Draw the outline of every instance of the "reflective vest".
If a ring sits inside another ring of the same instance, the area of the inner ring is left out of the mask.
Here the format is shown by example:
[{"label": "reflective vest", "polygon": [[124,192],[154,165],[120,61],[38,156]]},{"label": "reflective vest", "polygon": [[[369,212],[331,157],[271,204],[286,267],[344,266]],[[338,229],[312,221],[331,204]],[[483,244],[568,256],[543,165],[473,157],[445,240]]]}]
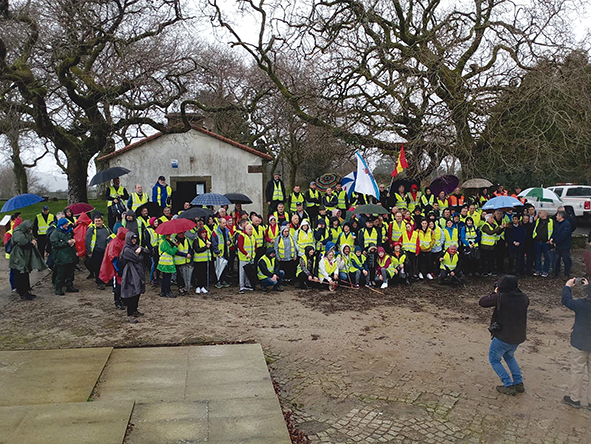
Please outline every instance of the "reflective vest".
[{"label": "reflective vest", "polygon": [[275,211],[273,214],[276,219],[278,225],[280,226],[283,221],[288,221],[289,214],[284,211],[281,215],[280,215],[278,211]]},{"label": "reflective vest", "polygon": [[460,195],[459,199],[457,196],[458,195],[452,194],[449,198],[449,202],[451,206],[462,206],[464,203],[465,199],[463,195]]},{"label": "reflective vest", "polygon": [[160,217],[159,216],[159,221],[160,219],[161,223],[167,222],[171,220],[173,220],[171,219],[173,218],[169,219],[165,216],[164,215]]},{"label": "reflective vest", "polygon": [[[124,193],[124,187],[120,186],[116,188],[114,186],[110,186],[109,189],[109,197],[112,199],[116,199],[123,197]],[[112,200],[108,200],[107,203],[107,207],[111,207],[113,203]]]},{"label": "reflective vest", "polygon": [[228,245],[226,244],[226,240],[224,240],[224,238],[223,234],[221,230],[215,229],[215,233],[218,239],[218,248],[219,254],[223,257],[225,256]]},{"label": "reflective vest", "polygon": [[413,231],[410,237],[408,237],[408,231],[405,230],[402,235],[402,247],[405,252],[416,253],[417,249],[417,245],[418,233],[417,231]]},{"label": "reflective vest", "polygon": [[162,246],[165,241],[166,240],[162,240],[162,242],[160,242],[159,249],[159,265],[166,266],[174,266],[174,261],[173,256],[168,253],[163,251]]},{"label": "reflective vest", "polygon": [[150,227],[149,226],[146,230],[149,236],[150,240],[150,244],[153,248],[154,247],[159,244],[158,239],[159,241],[159,237],[154,228]]},{"label": "reflective vest", "polygon": [[[278,255],[279,259],[285,259],[286,257],[285,244],[284,240],[286,237],[282,235],[281,235],[277,244],[278,248]],[[295,245],[293,245],[293,237],[289,236],[291,237],[292,245],[292,247],[295,248]]]},{"label": "reflective vest", "polygon": [[[377,264],[380,268],[384,268],[386,262],[389,256],[386,254],[385,253],[383,258],[381,258],[378,254],[377,260]],[[390,264],[387,270],[390,278],[391,277],[393,276],[392,262],[390,262]]]},{"label": "reflective vest", "polygon": [[431,243],[433,239],[432,232],[431,228],[426,230],[428,231],[424,232],[423,233],[423,229],[418,231],[419,237],[419,242],[421,251],[430,251],[431,247]]},{"label": "reflective vest", "polygon": [[[263,255],[260,259],[257,268],[257,276],[259,280],[264,280],[264,279],[272,277],[273,274],[276,266],[276,257],[270,258],[266,255]],[[271,275],[267,275],[263,273],[261,268],[260,265],[262,261],[266,265],[268,272],[272,274]]]},{"label": "reflective vest", "polygon": [[314,190],[308,190],[308,191],[310,198],[311,199],[318,200],[318,202],[314,202],[310,201],[307,202],[306,207],[317,207],[321,204],[319,203],[320,199],[320,192],[318,189]]},{"label": "reflective vest", "polygon": [[434,230],[433,231],[434,240],[434,244],[432,248],[435,248],[442,247],[443,243],[442,236],[442,231],[440,227],[436,225]]},{"label": "reflective vest", "polygon": [[253,235],[249,236],[242,232],[238,235],[243,237],[244,243],[243,247],[246,252],[251,256],[249,260],[244,253],[238,248],[238,256],[240,261],[247,262],[251,261],[254,259],[256,243],[256,239]]},{"label": "reflective vest", "polygon": [[396,193],[394,194],[395,200],[395,206],[399,208],[400,209],[406,209],[407,207],[407,203],[405,198],[406,197],[399,194],[400,193]]},{"label": "reflective vest", "polygon": [[449,254],[451,253],[447,252],[443,255],[443,260],[440,265],[440,269],[447,269],[451,271],[455,270],[457,266],[459,258],[458,254],[451,255]]},{"label": "reflective vest", "polygon": [[134,192],[131,195],[132,204],[131,209],[134,211],[142,205],[148,202],[148,196],[146,193],[142,193],[141,198],[138,193]]},{"label": "reflective vest", "polygon": [[37,234],[40,235],[46,235],[50,224],[54,221],[55,218],[54,218],[53,214],[48,214],[47,220],[46,222],[41,213],[36,216],[37,220],[37,228],[38,226]]},{"label": "reflective vest", "polygon": [[[157,189],[157,202],[160,207],[166,206],[162,204],[162,187],[158,186]],[[171,197],[172,193],[172,188],[168,185],[166,185],[167,198]],[[166,202],[163,203],[166,204]]]},{"label": "reflective vest", "polygon": [[270,225],[265,228],[265,236],[270,239],[270,243],[268,240],[265,246],[270,247],[274,246],[275,239],[276,239],[280,232],[279,224],[278,226],[277,223],[274,227],[274,232]]},{"label": "reflective vest", "polygon": [[448,201],[449,200],[445,199],[442,201],[438,198],[437,198],[437,202],[439,206],[439,209],[442,211],[450,205],[448,205]]},{"label": "reflective vest", "polygon": [[185,257],[189,252],[189,242],[187,238],[183,238],[183,242],[179,242],[178,249],[178,253],[183,253],[184,255],[183,257],[176,255],[174,257],[174,264],[177,265],[182,265],[186,264],[190,262],[190,259]]},{"label": "reflective vest", "polygon": [[[548,239],[550,239],[552,235],[553,231],[553,219],[549,218],[548,219],[547,229],[548,231]],[[537,230],[539,223],[540,219],[538,218],[535,223],[532,236],[534,239],[537,235]]]},{"label": "reflective vest", "polygon": [[334,258],[332,263],[325,257],[321,260],[323,260],[325,264],[325,268],[326,272],[329,277],[332,277],[336,271],[338,265],[336,260]]},{"label": "reflective vest", "polygon": [[435,199],[435,195],[433,194],[428,195],[428,197],[426,194],[421,196],[421,203],[423,207],[430,206],[432,207],[434,205]]},{"label": "reflective vest", "polygon": [[330,195],[326,194],[324,197],[324,201],[325,207],[328,212],[332,213],[332,211],[336,209],[338,204],[338,198],[334,193]]},{"label": "reflective vest", "polygon": [[337,244],[339,236],[342,232],[342,228],[340,226],[336,228],[332,227],[330,229],[331,237],[331,241],[336,244]]},{"label": "reflective vest", "polygon": [[260,248],[263,247],[264,243],[264,230],[262,226],[260,225],[258,226],[252,225],[253,229],[253,235],[256,241],[256,248]]},{"label": "reflective vest", "polygon": [[395,253],[391,256],[391,264],[393,268],[398,268],[398,267],[403,265],[406,261],[406,254],[402,253],[398,256],[397,257]]},{"label": "reflective vest", "polygon": [[363,228],[364,238],[364,248],[368,248],[371,243],[372,245],[372,243],[376,246],[378,246],[378,233],[374,226],[373,228],[367,229],[368,228]]},{"label": "reflective vest", "polygon": [[465,228],[465,238],[467,242],[472,242],[475,247],[478,247],[478,242],[477,244],[476,240],[478,236],[478,232],[475,226],[471,226],[471,227],[466,225]]},{"label": "reflective vest", "polygon": [[444,249],[448,249],[451,244],[455,244],[458,245],[458,229],[456,228],[452,228],[452,232],[451,236],[447,227],[443,229],[444,237]]},{"label": "reflective vest", "polygon": [[391,224],[391,242],[396,242],[401,238],[404,231],[406,231],[406,224],[404,220],[399,223],[395,220],[393,220]]},{"label": "reflective vest", "polygon": [[313,231],[309,228],[307,232],[303,231],[304,230],[299,229],[297,233],[297,239],[296,241],[299,248],[302,252],[303,252],[306,247],[309,246],[313,246],[314,244],[314,235]]},{"label": "reflective vest", "polygon": [[353,253],[351,255],[351,270],[349,271],[353,271],[362,270],[366,261],[366,258],[362,253],[359,257],[357,254]]},{"label": "reflective vest", "polygon": [[347,209],[346,204],[346,192],[343,190],[341,190],[337,195],[338,201],[337,208],[342,210],[346,210]]},{"label": "reflective vest", "polygon": [[408,207],[409,211],[413,212],[416,206],[418,206],[420,202],[421,197],[421,193],[419,192],[416,193],[416,198],[412,198],[412,193],[408,192],[407,195]]},{"label": "reflective vest", "polygon": [[[317,243],[317,245],[316,249],[319,250],[322,248],[322,243],[328,239],[330,231],[328,230],[330,229],[325,228],[323,235],[320,238]],[[318,231],[318,230],[319,229],[315,230]]]},{"label": "reflective vest", "polygon": [[338,240],[338,244],[341,248],[344,245],[349,245],[353,251],[354,248],[355,240],[353,233],[349,232],[348,233],[342,232],[339,237]]},{"label": "reflective vest", "polygon": [[[496,243],[498,236],[495,234],[491,234],[493,235],[486,233],[483,228],[481,234],[481,245],[486,246],[494,246]],[[483,226],[484,227],[488,225],[492,231],[494,228],[489,222],[485,222]]]},{"label": "reflective vest", "polygon": [[468,217],[470,217],[473,219],[474,225],[474,226],[479,227],[481,226],[482,219],[481,217],[481,213],[480,213],[477,211],[475,211],[474,214],[472,214],[468,213]]},{"label": "reflective vest", "polygon": [[297,212],[297,204],[300,203],[304,203],[305,198],[304,197],[303,193],[299,192],[297,196],[295,193],[295,192],[291,194],[290,199],[290,211],[292,214]]},{"label": "reflective vest", "polygon": [[272,198],[273,201],[284,201],[284,195],[283,190],[281,184],[281,182],[275,182],[274,180],[274,188]]},{"label": "reflective vest", "polygon": [[450,220],[443,217],[441,217],[439,221],[439,225],[442,229],[446,228],[447,220]]},{"label": "reflective vest", "polygon": [[[205,250],[199,253],[195,252],[194,251],[194,256],[193,261],[196,262],[206,262],[211,261],[211,252],[210,248],[206,248]],[[197,243],[197,248],[201,249],[202,248],[206,247],[207,243],[207,241],[202,239],[200,236],[195,239]]]},{"label": "reflective vest", "polygon": [[[97,238],[97,233],[96,226],[92,223],[90,223],[88,228],[92,227],[93,229],[90,246],[90,252],[93,253]],[[103,226],[102,228],[105,228],[108,232],[109,234],[108,239],[112,239],[116,237],[112,232],[108,226],[104,225]]]}]

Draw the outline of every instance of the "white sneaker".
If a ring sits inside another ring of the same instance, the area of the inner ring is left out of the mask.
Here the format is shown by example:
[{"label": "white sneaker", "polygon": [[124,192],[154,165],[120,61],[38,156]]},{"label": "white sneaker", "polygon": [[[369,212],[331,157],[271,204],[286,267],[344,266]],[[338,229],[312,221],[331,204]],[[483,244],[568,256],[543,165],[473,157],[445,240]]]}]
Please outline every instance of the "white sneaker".
[{"label": "white sneaker", "polygon": [[201,289],[201,293],[204,294],[205,294],[209,293],[207,289],[202,287]]},{"label": "white sneaker", "polygon": [[430,272],[428,275],[427,273],[427,279],[432,280],[433,280],[433,276]]},{"label": "white sneaker", "polygon": [[386,282],[384,282],[381,286],[380,288],[383,289],[388,288],[388,283]]},{"label": "white sneaker", "polygon": [[422,279],[420,280],[424,279],[424,277],[422,273],[419,273],[419,279]]},{"label": "white sneaker", "polygon": [[196,294],[200,294],[201,292],[201,288],[197,287],[196,290]]}]

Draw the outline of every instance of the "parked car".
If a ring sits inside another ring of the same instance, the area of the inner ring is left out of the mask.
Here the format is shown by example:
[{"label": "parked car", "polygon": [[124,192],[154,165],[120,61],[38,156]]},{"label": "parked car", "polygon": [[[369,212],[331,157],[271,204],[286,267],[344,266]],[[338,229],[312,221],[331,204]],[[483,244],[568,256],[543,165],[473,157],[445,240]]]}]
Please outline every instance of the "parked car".
[{"label": "parked car", "polygon": [[564,206],[568,212],[573,214],[577,217],[583,217],[587,218],[591,213],[591,186],[574,184],[558,184],[547,188],[555,193],[558,197],[562,199],[562,202],[541,202],[536,199],[528,199],[528,203],[531,203],[536,209],[536,211],[542,210],[546,210],[549,215],[554,215],[557,211],[557,207]]}]

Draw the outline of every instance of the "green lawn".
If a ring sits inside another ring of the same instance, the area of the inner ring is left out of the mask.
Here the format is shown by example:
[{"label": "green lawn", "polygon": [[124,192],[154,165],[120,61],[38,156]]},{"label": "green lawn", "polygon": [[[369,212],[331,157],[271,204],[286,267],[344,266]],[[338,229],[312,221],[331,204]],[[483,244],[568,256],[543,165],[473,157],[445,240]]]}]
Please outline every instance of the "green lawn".
[{"label": "green lawn", "polygon": [[[52,214],[62,211],[68,204],[66,200],[59,200],[53,201],[49,201],[43,202],[8,213],[0,213],[0,219],[4,217],[7,214],[12,214],[15,212],[20,211],[22,220],[33,220],[36,215],[40,213],[43,206],[48,205]],[[93,206],[97,210],[102,212],[106,216],[107,207],[106,204],[106,200],[90,200],[89,204]],[[4,205],[5,201],[0,201],[0,208]]]}]

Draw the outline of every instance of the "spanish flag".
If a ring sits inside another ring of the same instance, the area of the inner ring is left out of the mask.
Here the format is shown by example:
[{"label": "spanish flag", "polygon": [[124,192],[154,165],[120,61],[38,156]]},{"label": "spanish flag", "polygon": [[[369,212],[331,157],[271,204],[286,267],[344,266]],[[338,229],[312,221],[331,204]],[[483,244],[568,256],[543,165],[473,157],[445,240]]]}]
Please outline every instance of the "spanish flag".
[{"label": "spanish flag", "polygon": [[404,143],[402,143],[396,166],[394,170],[392,172],[390,176],[395,177],[405,169],[403,168],[408,168],[408,164],[405,157],[404,147]]}]

